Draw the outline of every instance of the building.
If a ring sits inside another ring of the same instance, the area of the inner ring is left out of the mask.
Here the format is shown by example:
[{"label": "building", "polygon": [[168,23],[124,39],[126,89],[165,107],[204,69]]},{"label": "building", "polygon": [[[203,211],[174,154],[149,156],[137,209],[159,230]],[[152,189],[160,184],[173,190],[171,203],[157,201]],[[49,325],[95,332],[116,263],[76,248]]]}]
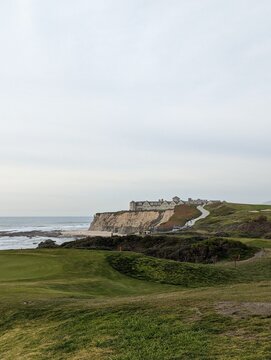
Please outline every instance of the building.
[{"label": "building", "polygon": [[179,205],[184,204],[184,200],[183,202],[179,197],[175,196],[171,201],[163,200],[165,199],[160,199],[157,201],[146,201],[148,200],[142,201],[136,201],[138,202],[132,201],[130,203],[130,211],[134,211],[153,210],[167,210],[174,209],[176,205]]},{"label": "building", "polygon": [[189,205],[203,205],[208,203],[208,200],[198,199],[196,199],[188,198],[188,201],[186,203]]},{"label": "building", "polygon": [[180,205],[186,204],[189,205],[204,205],[210,202],[207,200],[198,199],[194,200],[195,199],[190,198],[186,201],[181,200],[178,196],[174,196],[171,201],[163,200],[165,199],[160,199],[157,201],[147,201],[149,200],[141,201],[131,201],[130,204],[130,208],[129,206],[130,211],[135,211],[156,210],[170,210],[175,208],[175,206]]}]

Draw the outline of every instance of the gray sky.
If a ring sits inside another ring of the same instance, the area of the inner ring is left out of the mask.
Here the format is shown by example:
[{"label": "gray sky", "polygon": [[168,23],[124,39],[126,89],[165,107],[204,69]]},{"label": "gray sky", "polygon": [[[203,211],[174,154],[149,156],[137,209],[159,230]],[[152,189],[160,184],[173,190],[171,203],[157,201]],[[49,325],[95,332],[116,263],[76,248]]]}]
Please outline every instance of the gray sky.
[{"label": "gray sky", "polygon": [[0,134],[0,215],[88,215],[98,211],[126,209],[130,200],[169,198],[175,195],[185,198],[189,196],[243,202],[261,202],[270,200],[271,158],[271,71],[271,4],[270,0],[87,0],[0,0]]}]

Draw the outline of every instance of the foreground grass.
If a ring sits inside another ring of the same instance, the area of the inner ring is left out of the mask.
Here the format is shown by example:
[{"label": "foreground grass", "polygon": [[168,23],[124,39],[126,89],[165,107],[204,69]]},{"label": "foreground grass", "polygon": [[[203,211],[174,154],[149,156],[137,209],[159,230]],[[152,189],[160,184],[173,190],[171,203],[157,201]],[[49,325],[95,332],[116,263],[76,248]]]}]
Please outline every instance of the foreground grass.
[{"label": "foreground grass", "polygon": [[[139,280],[120,273],[112,268],[107,261],[108,253],[99,251],[58,250],[0,252],[0,359],[104,359],[122,360],[199,359],[252,359],[270,360],[271,356],[270,338],[271,314],[263,312],[248,314],[243,309],[243,304],[260,303],[270,303],[270,257],[253,262],[240,264],[237,270],[228,264],[217,266],[218,273],[225,271],[244,273],[255,277],[247,283],[245,277],[242,283],[224,283],[192,289],[149,281]],[[230,311],[235,303],[235,313],[229,314],[219,310],[221,305]]]}]

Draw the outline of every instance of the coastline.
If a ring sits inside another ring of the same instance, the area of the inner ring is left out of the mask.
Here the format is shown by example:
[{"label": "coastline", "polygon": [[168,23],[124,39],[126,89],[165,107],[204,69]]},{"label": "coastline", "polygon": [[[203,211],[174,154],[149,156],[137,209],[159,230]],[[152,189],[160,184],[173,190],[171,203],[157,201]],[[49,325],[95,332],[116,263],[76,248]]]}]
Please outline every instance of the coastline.
[{"label": "coastline", "polygon": [[88,237],[94,237],[99,236],[106,237],[110,237],[113,235],[117,235],[121,236],[124,234],[117,234],[105,231],[76,230],[60,230],[56,231],[41,231],[19,232],[2,232],[0,239],[0,251],[7,250],[36,249],[40,243],[48,240],[52,240],[59,245],[65,242],[67,242]]},{"label": "coastline", "polygon": [[65,231],[61,231],[61,236],[59,237],[71,237],[75,238],[82,237],[93,237],[97,236],[110,237],[113,235],[115,235],[122,236],[123,234],[114,233],[106,231],[101,231],[83,230],[63,230]]}]

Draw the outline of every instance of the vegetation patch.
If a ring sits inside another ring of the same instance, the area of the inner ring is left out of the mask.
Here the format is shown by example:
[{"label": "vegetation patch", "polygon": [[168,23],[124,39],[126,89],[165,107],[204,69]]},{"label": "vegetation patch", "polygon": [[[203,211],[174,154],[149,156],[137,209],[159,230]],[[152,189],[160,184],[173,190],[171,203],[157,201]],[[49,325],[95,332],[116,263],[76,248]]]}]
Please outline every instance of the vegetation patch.
[{"label": "vegetation patch", "polygon": [[195,205],[189,205],[185,204],[181,205],[175,206],[174,213],[168,221],[160,225],[158,229],[160,231],[168,231],[172,230],[175,226],[184,226],[186,222],[192,219],[199,217],[201,213],[197,208]]},{"label": "vegetation patch", "polygon": [[149,281],[176,285],[180,285],[184,287],[191,287],[212,286],[221,284],[238,283],[244,283],[248,282],[269,280],[271,279],[271,257],[257,259],[250,261],[228,262],[215,265],[185,263],[149,257],[138,254],[128,253],[115,253],[108,255],[107,260],[113,268],[126,275],[131,277]]},{"label": "vegetation patch", "polygon": [[214,239],[210,239],[196,243],[191,245],[189,254],[188,261],[205,263],[212,262],[216,262],[220,260],[230,259],[235,260],[237,259],[240,260],[246,259],[252,257],[259,249],[256,247],[247,246],[247,245],[239,241],[232,240],[221,238],[216,238]]},{"label": "vegetation patch", "polygon": [[205,265],[182,263],[157,259],[136,254],[125,254],[117,254],[109,255],[107,258],[110,264],[113,268],[126,275],[136,278],[151,281],[176,285],[180,285],[186,287],[195,287],[208,286],[216,284],[223,284],[231,281],[236,277],[236,273],[233,270],[217,268],[209,265]]},{"label": "vegetation patch", "polygon": [[236,204],[223,202],[222,204],[212,204],[205,207],[210,211],[210,215],[206,218],[197,222],[194,228],[199,231],[206,231],[210,233],[228,233],[228,236],[237,237],[268,237],[271,232],[271,209],[269,205],[258,205]]},{"label": "vegetation patch", "polygon": [[92,249],[115,250],[131,251],[145,254],[145,255],[185,262],[208,263],[213,263],[221,260],[238,258],[240,260],[248,258],[254,255],[259,250],[255,247],[251,247],[239,241],[222,238],[214,238],[198,234],[192,235],[186,235],[182,236],[158,235],[149,235],[144,237],[135,235],[130,235],[122,237],[114,237],[108,238],[98,237],[88,238],[67,243],[61,245],[61,247],[70,248]]},{"label": "vegetation patch", "polygon": [[239,235],[239,236],[250,237],[262,237],[269,238],[269,236],[271,232],[271,221],[268,221],[268,220],[267,216],[263,215],[259,215],[259,216],[252,218],[249,219],[241,223],[233,224],[228,226],[226,230]]}]

